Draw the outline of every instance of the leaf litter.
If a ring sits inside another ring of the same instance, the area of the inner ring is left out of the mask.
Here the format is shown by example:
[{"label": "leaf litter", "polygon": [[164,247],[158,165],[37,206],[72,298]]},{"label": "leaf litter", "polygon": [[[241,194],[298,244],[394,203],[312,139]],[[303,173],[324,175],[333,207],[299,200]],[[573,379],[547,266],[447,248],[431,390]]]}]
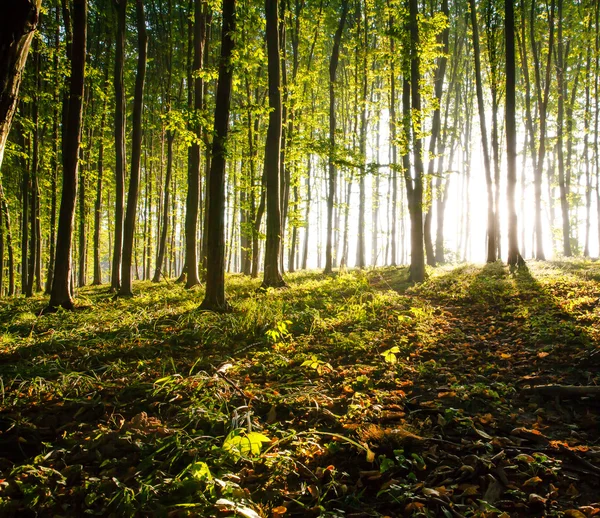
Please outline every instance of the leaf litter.
[{"label": "leaf litter", "polygon": [[104,288],[82,289],[90,308],[77,312],[38,316],[44,299],[9,299],[0,311],[0,515],[5,516],[242,516],[257,517],[322,516],[444,516],[467,517],[548,516],[588,517],[600,515],[600,463],[598,387],[600,360],[600,266],[591,262],[538,263],[512,275],[503,265],[444,267],[433,270],[425,284],[409,286],[405,268],[341,272],[331,278],[312,271],[289,275],[290,290],[256,293],[256,282],[236,276],[228,277],[228,295],[236,310],[230,315],[217,315],[198,311],[199,292],[172,285],[139,283],[135,299],[113,301]]}]

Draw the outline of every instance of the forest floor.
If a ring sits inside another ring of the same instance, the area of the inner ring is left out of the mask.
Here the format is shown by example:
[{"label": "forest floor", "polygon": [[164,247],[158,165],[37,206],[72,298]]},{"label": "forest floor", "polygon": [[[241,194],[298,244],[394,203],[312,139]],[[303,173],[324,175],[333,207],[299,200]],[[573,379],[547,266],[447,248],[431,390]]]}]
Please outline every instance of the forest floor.
[{"label": "forest floor", "polygon": [[203,289],[188,291],[178,284],[139,282],[134,299],[114,299],[105,287],[80,289],[77,295],[78,311],[41,315],[46,299],[3,298],[0,309],[0,516],[178,516],[309,517],[431,516],[464,517],[551,516],[590,517],[600,513],[600,394],[592,388],[587,394],[540,395],[530,387],[553,384],[600,387],[600,262],[529,263],[529,269],[512,274],[502,265],[445,267],[431,270],[428,282],[410,287],[406,268],[351,271],[327,277],[315,271],[287,275],[289,289],[257,293],[259,281],[229,275],[227,295],[235,310],[222,316],[198,311]]}]

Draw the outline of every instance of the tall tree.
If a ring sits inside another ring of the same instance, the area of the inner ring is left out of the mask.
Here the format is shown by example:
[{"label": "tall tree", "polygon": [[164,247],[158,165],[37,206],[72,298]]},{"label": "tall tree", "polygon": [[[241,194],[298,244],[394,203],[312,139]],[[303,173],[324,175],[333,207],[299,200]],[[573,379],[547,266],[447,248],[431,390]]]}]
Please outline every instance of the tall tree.
[{"label": "tall tree", "polygon": [[518,225],[515,204],[517,150],[516,123],[516,106],[515,37],[514,6],[514,0],[505,0],[505,22],[506,84],[506,137],[507,159],[507,194],[509,225],[508,230],[508,264],[512,266],[520,266],[525,263],[519,252],[518,239]]},{"label": "tall tree", "polygon": [[476,91],[480,124],[480,128],[482,144],[488,203],[487,216],[487,262],[492,262],[496,261],[497,242],[495,209],[490,155],[488,141],[486,119],[486,111],[483,94],[483,83],[481,69],[481,63],[477,14],[475,0],[469,0],[471,15],[472,33],[475,68]]},{"label": "tall tree", "polygon": [[336,157],[336,93],[337,72],[339,59],[341,41],[348,11],[349,0],[342,0],[341,13],[338,26],[334,38],[332,51],[329,63],[329,139],[328,168],[327,214],[326,246],[325,255],[326,255],[324,273],[331,273],[333,268],[333,213],[335,198],[337,174]]},{"label": "tall tree", "polygon": [[207,310],[222,312],[231,309],[225,298],[225,282],[224,278],[225,260],[225,227],[224,223],[225,209],[225,183],[226,153],[232,85],[232,73],[231,60],[235,45],[234,34],[236,27],[235,0],[223,0],[223,22],[221,44],[221,54],[219,66],[214,123],[214,135],[212,144],[211,163],[208,182],[207,213],[208,217],[206,231],[207,249],[206,294],[200,308]]},{"label": "tall tree", "polygon": [[111,283],[111,289],[117,291],[121,288],[121,268],[123,245],[123,221],[126,160],[125,140],[126,102],[124,80],[125,47],[127,0],[114,0],[117,11],[117,26],[114,77],[115,103],[114,117],[115,149],[116,162],[115,167],[115,214]]},{"label": "tall tree", "polygon": [[266,208],[267,224],[264,266],[263,288],[274,287],[281,287],[285,285],[280,272],[281,211],[280,200],[280,183],[281,165],[280,156],[281,148],[282,116],[280,60],[279,27],[279,0],[265,0],[267,57],[268,61],[268,92],[270,112],[265,149],[264,167],[266,180]]},{"label": "tall tree", "polygon": [[15,111],[23,72],[31,44],[38,22],[41,5],[41,0],[11,0],[2,6],[2,15],[0,19],[0,168],[3,161],[5,147]]},{"label": "tall tree", "polygon": [[133,255],[140,177],[142,134],[142,122],[144,102],[144,91],[147,57],[147,34],[143,0],[136,0],[136,10],[138,41],[138,56],[134,98],[132,128],[132,152],[126,215],[124,223],[123,244],[121,271],[121,284],[119,290],[119,296],[132,296],[132,273]]},{"label": "tall tree", "polygon": [[49,304],[50,308],[62,307],[66,309],[73,309],[73,301],[71,292],[72,242],[77,188],[82,119],[86,57],[87,13],[87,0],[74,0],[73,5],[72,46],[70,59],[71,63],[71,73],[69,81],[68,102],[63,105],[63,110],[67,110],[67,114],[63,118],[67,125],[63,128],[63,183],[57,234],[55,268]]},{"label": "tall tree", "polygon": [[422,120],[420,82],[420,38],[418,22],[418,0],[408,0],[409,6],[410,64],[410,96],[412,115],[408,112],[408,116],[412,121],[412,135],[414,171],[411,178],[410,169],[405,169],[405,178],[407,189],[411,222],[411,248],[410,279],[414,282],[422,282],[425,278],[424,235],[423,230],[423,173],[421,124]]},{"label": "tall tree", "polygon": [[[185,223],[186,245],[186,256],[185,261],[187,272],[186,289],[199,284],[197,246],[197,231],[200,191],[200,162],[201,150],[200,146],[201,126],[195,121],[194,128],[195,137],[190,150],[188,172],[188,189],[186,205],[186,219]],[[194,80],[194,108],[196,115],[196,121],[203,106],[204,92],[204,81],[200,72],[203,66],[204,47],[206,35],[207,3],[201,0],[194,0],[194,31],[193,40],[194,56],[193,60]]]}]

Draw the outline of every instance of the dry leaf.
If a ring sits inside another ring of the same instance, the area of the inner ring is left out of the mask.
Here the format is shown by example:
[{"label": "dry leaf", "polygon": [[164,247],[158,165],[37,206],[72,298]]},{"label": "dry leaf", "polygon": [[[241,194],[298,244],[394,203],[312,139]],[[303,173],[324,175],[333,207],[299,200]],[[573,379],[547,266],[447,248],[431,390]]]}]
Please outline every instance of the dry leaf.
[{"label": "dry leaf", "polygon": [[471,496],[475,495],[479,493],[479,485],[469,484],[465,483],[458,486],[459,490],[463,491],[463,495]]},{"label": "dry leaf", "polygon": [[542,482],[542,480],[539,476],[535,476],[525,481],[523,485],[524,486],[528,487],[529,486],[534,486]]},{"label": "dry leaf", "polygon": [[565,511],[565,516],[571,518],[587,518],[585,514],[578,510],[572,509]]}]

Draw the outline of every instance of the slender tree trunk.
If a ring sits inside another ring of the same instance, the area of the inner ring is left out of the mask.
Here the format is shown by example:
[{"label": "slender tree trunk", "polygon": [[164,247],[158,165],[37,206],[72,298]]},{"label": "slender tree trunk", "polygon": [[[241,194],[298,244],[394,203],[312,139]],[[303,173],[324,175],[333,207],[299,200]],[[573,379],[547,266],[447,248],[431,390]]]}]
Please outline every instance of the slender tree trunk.
[{"label": "slender tree trunk", "polygon": [[[101,227],[102,205],[103,173],[104,165],[104,133],[106,122],[106,100],[104,100],[100,127],[100,136],[97,167],[98,167],[97,176],[96,197],[94,211],[94,242],[93,246],[94,260],[93,278],[92,285],[100,285],[102,282],[102,278],[100,254],[100,243]],[[110,44],[107,50],[107,66],[106,70],[108,76],[108,57],[110,53]],[[108,83],[108,77],[105,77],[105,83]]]},{"label": "slender tree trunk", "polygon": [[6,243],[8,250],[8,263],[9,285],[7,295],[12,297],[15,293],[15,277],[14,254],[13,241],[12,237],[10,215],[3,189],[1,181],[0,182],[0,210],[3,214],[3,218],[6,229]]},{"label": "slender tree trunk", "polygon": [[123,228],[124,192],[126,162],[125,139],[126,103],[124,84],[125,43],[126,25],[127,0],[114,0],[117,10],[117,27],[114,78],[115,102],[114,121],[116,162],[115,167],[115,213],[113,251],[111,278],[111,289],[115,291],[119,290],[121,286],[121,268],[123,248]]},{"label": "slender tree trunk", "polygon": [[173,131],[167,131],[167,165],[165,179],[165,185],[162,208],[162,225],[158,245],[158,250],[154,276],[152,282],[156,283],[160,281],[161,275],[165,267],[165,263],[169,216],[170,204],[170,195],[172,179],[173,159],[173,143],[175,136],[174,130]]},{"label": "slender tree trunk", "polygon": [[66,309],[73,309],[73,303],[70,286],[71,280],[71,255],[75,208],[77,193],[77,183],[83,107],[84,83],[86,56],[87,10],[87,0],[73,0],[73,43],[71,55],[71,76],[69,82],[69,92],[68,101],[63,108],[67,110],[67,116],[62,118],[67,124],[63,131],[63,185],[59,217],[56,248],[55,269],[49,304],[50,308],[62,307]]},{"label": "slender tree trunk", "polygon": [[139,191],[142,137],[142,124],[144,100],[144,90],[147,55],[147,40],[146,25],[143,0],[136,0],[136,11],[138,38],[138,57],[135,86],[132,127],[132,150],[131,167],[126,214],[124,224],[121,282],[119,290],[119,296],[132,296],[132,262],[137,208]]},{"label": "slender tree trunk", "polygon": [[[392,199],[391,200],[391,244],[388,238],[388,244],[391,245],[391,258],[390,265],[395,267],[397,259],[397,219],[398,215],[397,204],[397,196],[398,190],[397,183],[397,149],[396,138],[397,128],[396,105],[396,97],[395,40],[393,35],[390,31],[390,117],[389,121],[390,129],[390,136],[391,158],[390,162]],[[408,153],[403,153],[403,167],[407,167],[405,157],[408,158]],[[393,28],[393,17],[389,21],[390,28]],[[407,137],[409,136],[410,129],[405,127],[405,132],[408,132]],[[389,191],[388,193],[388,205],[389,203]],[[411,167],[409,162],[408,167]],[[405,169],[404,174],[407,174]]]},{"label": "slender tree trunk", "polygon": [[[53,129],[53,150],[51,164],[51,198],[50,221],[49,249],[47,273],[46,278],[45,293],[50,294],[51,290],[54,270],[56,218],[57,206],[57,192],[59,161],[59,113],[58,109],[59,105],[59,82],[57,81],[54,91],[53,121],[52,125]],[[54,69],[55,77],[59,77],[59,59],[60,37],[60,18],[58,4],[55,9],[55,17],[56,29],[54,37]]]},{"label": "slender tree trunk", "polygon": [[565,55],[564,51],[563,30],[563,0],[558,0],[558,5],[557,14],[558,18],[557,39],[557,77],[558,99],[557,128],[557,148],[558,170],[560,197],[562,220],[563,246],[563,252],[564,256],[568,257],[572,256],[570,238],[569,209],[568,195],[565,176],[564,147],[564,102],[566,91],[566,87],[564,77],[564,61]]},{"label": "slender tree trunk", "polygon": [[271,110],[269,114],[269,122],[266,139],[264,164],[266,181],[266,208],[267,224],[264,267],[264,276],[262,284],[262,288],[285,286],[280,270],[279,258],[281,231],[280,181],[281,167],[280,153],[282,124],[281,82],[279,48],[279,41],[278,0],[266,0],[265,6],[267,26],[266,32],[268,59],[269,106]]},{"label": "slender tree trunk", "polygon": [[[590,252],[589,243],[590,245],[591,213],[592,183],[591,170],[589,156],[589,139],[590,127],[591,105],[591,53],[592,45],[588,38],[586,53],[585,92],[584,125],[584,141],[583,154],[585,173],[585,209],[586,213],[585,226],[585,234],[584,257],[590,257]],[[591,38],[592,34],[591,29],[592,18],[590,15],[590,22],[588,26],[588,33]]]},{"label": "slender tree trunk", "polygon": [[[186,238],[186,251],[185,262],[187,269],[187,277],[186,288],[191,288],[200,283],[198,272],[197,238],[198,226],[198,218],[200,195],[200,161],[201,151],[200,147],[201,129],[196,123],[195,132],[196,139],[192,144],[190,152],[190,162],[188,170],[188,190],[186,204],[185,234]],[[194,84],[194,109],[197,113],[203,108],[204,88],[204,81],[199,73],[203,66],[204,49],[206,34],[206,13],[207,5],[205,1],[195,0],[194,29],[193,45],[194,49],[194,58],[193,67],[195,75]]]},{"label": "slender tree trunk", "polygon": [[506,125],[507,159],[507,196],[509,221],[508,232],[508,264],[512,266],[519,266],[525,264],[518,249],[518,224],[515,206],[515,194],[517,178],[516,172],[517,162],[517,151],[516,118],[515,111],[516,105],[515,92],[516,88],[515,45],[514,0],[505,0],[505,32],[506,72]]},{"label": "slender tree trunk", "polygon": [[213,311],[228,311],[230,307],[225,298],[225,290],[224,269],[225,265],[224,218],[226,152],[232,85],[232,77],[231,60],[234,48],[234,35],[236,22],[235,5],[235,0],[223,0],[223,22],[221,46],[221,57],[219,65],[219,76],[216,97],[214,124],[214,135],[212,147],[212,159],[208,182],[209,189],[207,210],[208,216],[206,231],[207,247],[206,293],[200,308]]},{"label": "slender tree trunk", "polygon": [[335,137],[336,125],[336,103],[335,88],[339,58],[339,51],[344,27],[348,10],[348,0],[342,0],[342,10],[338,26],[334,37],[332,53],[329,64],[329,155],[329,168],[327,202],[327,221],[325,273],[331,273],[333,268],[333,214],[336,185],[337,172],[336,167],[336,141]]},{"label": "slender tree trunk", "polygon": [[488,144],[487,131],[483,93],[479,39],[479,35],[475,0],[469,0],[471,16],[474,55],[475,65],[476,90],[481,132],[483,156],[488,199],[487,240],[487,262],[496,262],[497,241],[495,223],[496,219],[495,214],[493,184],[491,172],[490,156]]},{"label": "slender tree trunk", "polygon": [[[366,190],[365,179],[367,172],[367,134],[368,130],[367,107],[369,78],[368,59],[369,31],[368,33],[369,19],[366,2],[363,7],[364,13],[362,23],[364,24],[362,34],[363,40],[362,71],[361,100],[359,148],[361,167],[359,171],[359,204],[356,267],[363,269],[366,265],[366,247],[365,243],[366,223]],[[359,19],[358,23],[359,31],[361,22]]]},{"label": "slender tree trunk", "polygon": [[535,38],[535,0],[531,0],[530,35],[535,72],[536,93],[538,110],[539,126],[539,143],[534,180],[535,224],[535,257],[539,260],[546,260],[543,247],[542,212],[541,206],[542,180],[543,170],[546,154],[546,129],[547,119],[546,114],[549,96],[551,64],[554,44],[554,28],[555,0],[552,0],[549,19],[549,36],[544,89],[542,91],[541,68],[537,45]]},{"label": "slender tree trunk", "polygon": [[[307,160],[306,192],[305,223],[304,241],[302,255],[301,267],[303,270],[307,270],[308,260],[308,256],[310,220],[310,211],[312,199],[311,179],[312,167],[312,155],[309,153]],[[311,135],[312,137],[312,130]]]},{"label": "slender tree trunk", "polygon": [[422,119],[421,106],[420,79],[420,37],[418,23],[418,0],[409,0],[410,54],[410,92],[412,115],[410,111],[408,117],[412,119],[412,134],[414,171],[413,178],[409,178],[410,172],[405,173],[407,188],[411,218],[411,251],[410,278],[412,282],[422,282],[425,278],[425,268],[423,222],[423,182],[422,139],[419,127]]}]

